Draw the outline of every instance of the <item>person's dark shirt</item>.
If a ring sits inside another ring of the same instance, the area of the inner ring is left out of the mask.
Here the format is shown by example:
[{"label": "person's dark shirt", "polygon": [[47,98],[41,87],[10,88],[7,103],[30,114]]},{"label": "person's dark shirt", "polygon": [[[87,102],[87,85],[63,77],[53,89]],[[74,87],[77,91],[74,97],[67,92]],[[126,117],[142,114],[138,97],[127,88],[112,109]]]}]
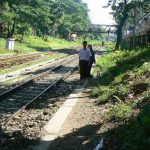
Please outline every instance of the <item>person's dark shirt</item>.
[{"label": "person's dark shirt", "polygon": [[92,55],[91,58],[91,62],[92,64],[95,63],[95,54],[93,50],[94,49],[90,49]]}]

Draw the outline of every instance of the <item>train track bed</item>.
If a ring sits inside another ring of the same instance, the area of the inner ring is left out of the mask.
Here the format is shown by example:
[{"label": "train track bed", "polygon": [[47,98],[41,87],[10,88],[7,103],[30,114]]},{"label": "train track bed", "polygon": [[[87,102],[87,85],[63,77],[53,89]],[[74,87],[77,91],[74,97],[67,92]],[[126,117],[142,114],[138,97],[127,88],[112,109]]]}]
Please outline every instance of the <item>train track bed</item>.
[{"label": "train track bed", "polygon": [[27,54],[16,54],[4,57],[0,57],[0,69],[11,68],[13,66],[19,65],[30,62],[40,59],[47,58],[49,56],[53,57],[52,56],[55,58],[58,54],[58,56],[64,54],[68,54],[68,55],[72,53],[72,54],[76,52],[77,47],[73,49],[69,48],[71,49],[62,49],[54,50],[50,52],[42,52]]},{"label": "train track bed", "polygon": [[[13,65],[8,68],[1,69],[0,72],[0,85],[1,85],[7,81],[7,82],[10,81],[12,82],[14,78],[15,81],[18,75],[18,80],[21,76],[21,79],[23,75],[28,73],[29,72],[38,70],[36,69],[41,69],[47,66],[49,66],[49,64],[55,61],[71,55],[77,53],[79,47],[73,47],[75,48],[65,49],[61,49],[53,50],[50,52],[39,53],[37,54],[41,54],[41,58],[37,59],[33,61],[31,61],[24,63],[16,65],[13,66]],[[6,61],[12,58],[10,57],[9,59],[5,59]],[[19,53],[17,56],[19,57]]]},{"label": "train track bed", "polygon": [[0,72],[0,85],[11,84],[12,84],[27,77],[28,79],[29,75],[30,75],[39,70],[43,70],[43,68],[48,68],[46,67],[51,65],[50,64],[59,59],[62,59],[62,55],[57,55],[56,57],[55,55],[55,59],[53,56],[49,56],[46,58],[41,59],[27,63],[15,66],[12,66],[12,68],[4,69],[3,68]]},{"label": "train track bed", "polygon": [[15,55],[15,53],[8,53],[4,54],[0,54],[0,58],[5,58]]},{"label": "train track bed", "polygon": [[[4,78],[0,83],[0,95],[6,91],[14,87],[20,85],[18,84],[22,84],[22,82],[27,82],[25,81],[29,78],[31,78],[31,76],[36,75],[40,72],[43,72],[47,70],[51,67],[51,68],[55,66],[55,62],[57,64],[64,60],[68,57],[71,57],[69,56],[66,56],[59,58],[54,61],[50,62],[52,61],[48,61],[47,63],[43,63],[36,66],[34,67],[33,65],[33,68],[31,67],[24,69],[23,72],[20,73],[22,74],[14,75],[14,77],[10,77],[4,80]],[[101,53],[99,54],[103,53],[101,51],[101,47],[97,46],[94,47],[94,48],[96,51],[96,53]],[[79,49],[79,47],[76,48]]]},{"label": "train track bed", "polygon": [[31,100],[36,98],[40,94],[56,82],[60,80],[62,77],[76,66],[78,61],[76,56],[74,59],[71,58],[67,60],[63,66],[61,65],[59,65],[51,70],[49,70],[39,75],[25,83],[24,83],[21,85],[12,90],[11,90],[0,96],[0,112],[1,110],[0,119],[0,124],[20,108],[26,104],[27,102],[27,105],[30,101]]},{"label": "train track bed", "polygon": [[27,58],[27,61],[25,62],[21,61],[17,64],[12,62],[13,63],[11,66],[11,63],[8,67],[4,68],[0,68],[1,69],[0,72],[0,79],[4,76],[9,79],[11,77],[12,77],[19,72],[21,72],[21,71],[26,69],[27,68],[31,68],[29,67],[36,66],[38,64],[39,64],[52,60],[57,59],[65,55],[63,54],[54,53],[52,54],[49,53],[45,54],[41,54],[41,56],[40,57],[33,60],[31,60]]},{"label": "train track bed", "polygon": [[60,64],[61,64],[68,59],[72,58],[73,60],[73,57],[77,57],[74,55],[70,55],[72,56],[67,56],[60,58],[59,58],[55,61],[50,62],[50,61],[45,64],[43,64],[39,65],[34,68],[31,68],[22,73],[23,74],[17,75],[13,78],[11,78],[8,80],[0,82],[1,86],[0,84],[0,95],[5,92],[16,86],[17,86],[28,80],[32,77],[37,75],[41,73],[51,69],[59,65]]},{"label": "train track bed", "polygon": [[1,69],[8,68],[13,67],[11,66],[22,64],[27,62],[36,60],[42,58],[40,57],[44,57],[44,54],[40,53],[34,53],[36,54],[32,54],[20,55],[20,54],[13,56],[4,58],[0,58],[0,67]]},{"label": "train track bed", "polygon": [[41,130],[44,126],[49,120],[52,116],[63,103],[68,95],[69,95],[76,86],[78,84],[78,80],[79,76],[76,72],[70,76],[63,81],[54,86],[35,102],[26,109],[23,110],[8,123],[7,126],[3,126],[0,145],[0,149],[5,150],[25,150],[30,145],[36,144],[40,138],[40,134]]}]

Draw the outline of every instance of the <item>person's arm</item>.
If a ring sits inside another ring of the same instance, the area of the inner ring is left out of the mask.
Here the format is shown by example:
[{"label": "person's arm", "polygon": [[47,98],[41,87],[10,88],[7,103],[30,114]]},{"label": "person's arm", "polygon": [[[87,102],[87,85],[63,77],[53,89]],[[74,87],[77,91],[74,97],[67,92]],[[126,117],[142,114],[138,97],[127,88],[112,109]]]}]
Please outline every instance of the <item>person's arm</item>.
[{"label": "person's arm", "polygon": [[93,62],[92,61],[92,54],[90,48],[89,50],[89,54],[90,58],[89,63]]},{"label": "person's arm", "polygon": [[92,54],[90,48],[89,51],[89,56],[92,57]]},{"label": "person's arm", "polygon": [[96,63],[95,54],[93,50],[93,62]]},{"label": "person's arm", "polygon": [[96,63],[95,57],[95,53],[93,56],[93,62]]},{"label": "person's arm", "polygon": [[79,52],[79,61],[80,59],[80,50]]}]

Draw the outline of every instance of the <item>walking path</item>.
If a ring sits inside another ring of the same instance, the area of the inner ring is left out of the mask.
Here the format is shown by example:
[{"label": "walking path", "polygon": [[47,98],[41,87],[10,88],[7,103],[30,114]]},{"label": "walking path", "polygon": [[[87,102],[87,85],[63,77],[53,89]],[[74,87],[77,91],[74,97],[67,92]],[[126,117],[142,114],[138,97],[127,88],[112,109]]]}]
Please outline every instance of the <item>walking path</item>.
[{"label": "walking path", "polygon": [[91,99],[90,94],[91,89],[86,87],[80,91],[78,97],[78,102],[74,107],[72,111],[61,128],[55,139],[49,148],[49,150],[93,150],[96,145],[97,145],[100,138],[100,130],[102,123],[102,112],[103,112],[100,107],[95,105],[95,100],[93,99]]},{"label": "walking path", "polygon": [[[43,129],[40,143],[36,146],[32,148],[35,150],[93,150],[99,142],[100,138],[101,140],[100,134],[103,120],[102,116],[105,108],[95,105],[95,100],[90,97],[90,94],[92,87],[89,87],[89,84],[84,83],[86,84],[79,86],[78,87],[68,98],[60,108],[49,122]],[[93,79],[90,81],[88,82],[93,82]]]},{"label": "walking path", "polygon": [[44,128],[42,132],[41,139],[38,145],[34,146],[33,149],[36,150],[93,150],[99,142],[100,138],[101,139],[100,135],[103,119],[103,113],[105,109],[105,108],[95,105],[95,99],[92,99],[90,96],[91,91],[93,87],[92,86],[96,84],[97,81],[96,77],[95,79],[91,79],[82,85],[77,86],[76,90],[72,93],[48,123]]}]

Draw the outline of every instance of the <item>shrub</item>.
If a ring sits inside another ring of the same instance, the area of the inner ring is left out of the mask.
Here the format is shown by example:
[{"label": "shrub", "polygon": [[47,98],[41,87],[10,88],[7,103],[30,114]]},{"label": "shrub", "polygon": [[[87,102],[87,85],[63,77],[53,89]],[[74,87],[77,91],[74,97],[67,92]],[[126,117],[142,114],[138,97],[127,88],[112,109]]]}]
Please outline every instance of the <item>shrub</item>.
[{"label": "shrub", "polygon": [[125,85],[124,86],[120,85],[121,86],[117,86],[114,88],[115,90],[114,89],[115,93],[114,94],[122,100],[124,101],[126,96],[128,95],[129,91],[129,87]]},{"label": "shrub", "polygon": [[98,87],[96,87],[92,90],[91,95],[93,97],[98,97],[100,91]]},{"label": "shrub", "polygon": [[119,103],[116,105],[115,105],[108,109],[109,110],[104,113],[106,114],[104,114],[106,119],[110,121],[114,120],[115,121],[124,121],[129,119],[132,115],[132,110],[131,106],[128,105],[124,103],[121,102]]},{"label": "shrub", "polygon": [[110,97],[110,95],[107,91],[106,93],[104,93],[100,96],[99,96],[97,104],[104,104],[108,102]]}]

